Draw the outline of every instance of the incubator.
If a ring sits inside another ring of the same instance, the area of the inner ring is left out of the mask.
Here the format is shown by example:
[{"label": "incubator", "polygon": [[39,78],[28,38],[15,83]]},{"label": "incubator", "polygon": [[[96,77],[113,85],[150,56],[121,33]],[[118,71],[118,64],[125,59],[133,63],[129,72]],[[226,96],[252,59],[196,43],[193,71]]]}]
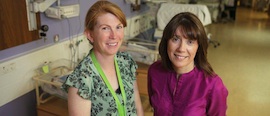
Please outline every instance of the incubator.
[{"label": "incubator", "polygon": [[35,82],[36,97],[37,101],[37,105],[39,105],[48,101],[54,97],[59,97],[65,99],[67,99],[67,93],[62,90],[61,87],[62,84],[65,80],[68,74],[70,74],[73,70],[76,63],[66,59],[60,59],[53,62],[44,64],[41,66],[36,70],[37,74],[37,76],[33,77],[33,78]]}]

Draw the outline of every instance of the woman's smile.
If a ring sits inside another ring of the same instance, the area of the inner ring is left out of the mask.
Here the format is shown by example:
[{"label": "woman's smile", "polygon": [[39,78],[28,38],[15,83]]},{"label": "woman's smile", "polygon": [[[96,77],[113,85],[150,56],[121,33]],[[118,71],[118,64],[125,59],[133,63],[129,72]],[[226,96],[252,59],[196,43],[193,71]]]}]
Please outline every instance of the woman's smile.
[{"label": "woman's smile", "polygon": [[107,43],[108,46],[117,46],[118,44],[118,42],[114,42],[110,43]]},{"label": "woman's smile", "polygon": [[175,55],[177,59],[182,60],[186,59],[187,58],[189,57],[187,56],[182,55],[174,54]]}]

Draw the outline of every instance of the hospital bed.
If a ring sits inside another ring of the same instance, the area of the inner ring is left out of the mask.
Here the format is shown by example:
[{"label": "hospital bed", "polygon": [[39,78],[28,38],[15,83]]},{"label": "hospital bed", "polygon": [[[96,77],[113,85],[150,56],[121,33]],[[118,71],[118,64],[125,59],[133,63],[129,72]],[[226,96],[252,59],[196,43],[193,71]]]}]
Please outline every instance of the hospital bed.
[{"label": "hospital bed", "polygon": [[[208,5],[200,4],[185,4],[167,3],[162,3],[157,13],[157,29],[156,27],[154,36],[159,39],[162,37],[163,31],[165,27],[172,17],[181,12],[190,12],[196,15],[200,20],[205,27],[210,24],[212,23],[212,17],[207,6]],[[214,45],[215,48],[221,44],[217,41],[212,40],[211,35],[211,33],[206,34],[208,35],[209,43]],[[207,32],[207,29],[206,30]]]},{"label": "hospital bed", "polygon": [[[144,63],[149,65],[159,59],[158,49],[159,43],[163,33],[163,31],[168,22],[170,21],[172,17],[181,12],[190,12],[195,14],[200,20],[204,26],[206,26],[212,23],[212,17],[209,11],[209,9],[207,5],[201,4],[183,4],[168,2],[161,2],[157,12],[156,13],[156,19],[157,25],[156,23],[155,29],[154,38],[156,38],[156,42],[149,41],[151,42],[141,39],[136,39],[136,38],[125,41],[126,49],[132,56],[135,60],[135,61]],[[212,34],[208,33],[209,43],[214,45],[214,47],[216,47],[220,45],[220,43],[211,39],[211,35]]]},{"label": "hospital bed", "polygon": [[162,3],[157,13],[157,26],[156,31],[154,36],[158,38],[161,38],[163,33],[163,31],[168,22],[170,21],[172,17],[181,12],[190,12],[196,15],[200,20],[204,26],[206,26],[212,23],[211,16],[209,11],[206,5],[196,4],[184,4],[166,3]]}]

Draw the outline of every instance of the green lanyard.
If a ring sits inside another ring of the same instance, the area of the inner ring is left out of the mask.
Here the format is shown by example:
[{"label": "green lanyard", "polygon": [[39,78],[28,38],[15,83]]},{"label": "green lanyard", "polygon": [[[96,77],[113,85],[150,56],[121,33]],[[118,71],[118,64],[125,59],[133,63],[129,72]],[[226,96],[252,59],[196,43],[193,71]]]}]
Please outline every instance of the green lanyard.
[{"label": "green lanyard", "polygon": [[97,69],[100,75],[104,81],[106,85],[110,91],[114,98],[117,105],[118,110],[119,114],[119,116],[125,116],[125,110],[126,98],[125,91],[123,85],[122,80],[119,69],[119,66],[118,66],[116,58],[114,60],[116,70],[118,81],[120,88],[122,96],[124,101],[124,105],[121,104],[118,97],[117,97],[115,92],[112,88],[103,71],[100,65],[97,60],[93,51],[91,51],[91,57],[95,66]]}]

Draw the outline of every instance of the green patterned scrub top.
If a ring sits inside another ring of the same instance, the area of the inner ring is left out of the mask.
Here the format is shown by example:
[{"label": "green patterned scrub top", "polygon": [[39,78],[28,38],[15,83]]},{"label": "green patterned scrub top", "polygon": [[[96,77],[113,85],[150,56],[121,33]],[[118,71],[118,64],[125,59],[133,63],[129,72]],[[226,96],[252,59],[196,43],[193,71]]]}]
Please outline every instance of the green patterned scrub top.
[{"label": "green patterned scrub top", "polygon": [[[119,116],[116,103],[111,93],[99,74],[93,63],[93,62],[90,56],[91,50],[87,56],[82,60],[74,70],[67,78],[62,87],[67,93],[69,87],[73,87],[78,88],[78,95],[85,99],[91,100],[92,104],[91,109],[91,116]],[[136,79],[136,75],[135,73],[138,66],[137,66],[136,62],[132,59],[130,55],[124,52],[118,52],[116,55],[117,61],[120,71],[122,80],[126,94],[127,100],[125,106],[126,104],[126,116],[136,116],[135,98],[134,89],[134,82]],[[117,94],[117,96],[122,104],[124,103],[121,94]]]}]

